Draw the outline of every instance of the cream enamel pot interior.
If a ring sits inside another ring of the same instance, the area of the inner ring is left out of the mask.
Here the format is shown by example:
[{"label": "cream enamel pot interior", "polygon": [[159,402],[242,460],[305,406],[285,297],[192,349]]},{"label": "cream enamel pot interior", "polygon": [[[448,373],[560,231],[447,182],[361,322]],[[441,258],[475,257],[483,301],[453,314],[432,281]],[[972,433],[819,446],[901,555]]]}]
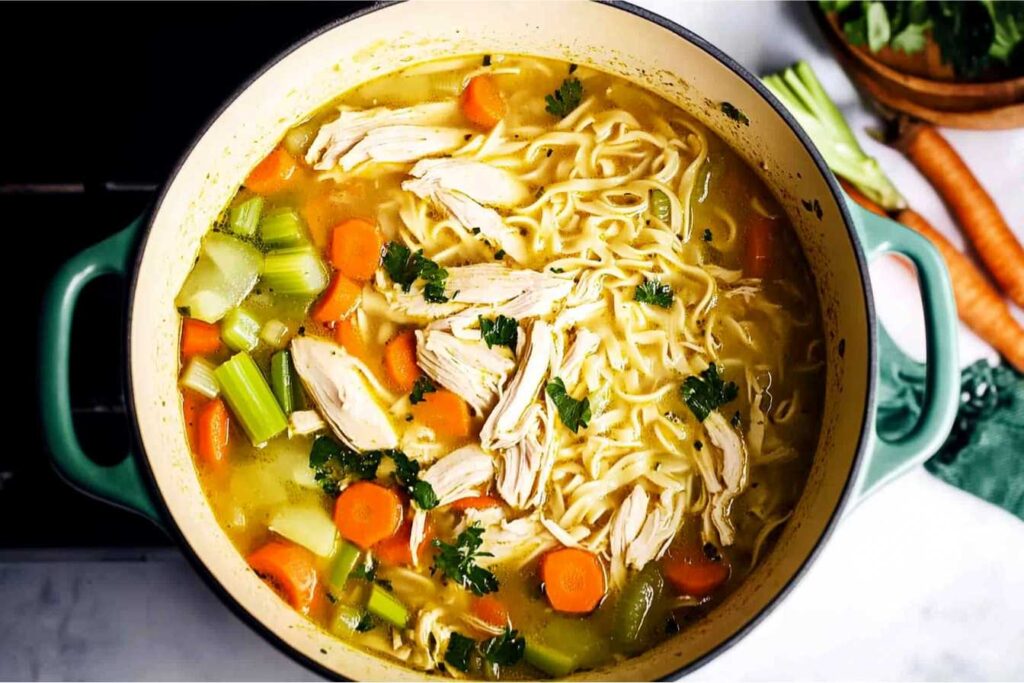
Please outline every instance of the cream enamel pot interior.
[{"label": "cream enamel pot interior", "polygon": [[[948,278],[936,253],[922,238],[892,223],[850,208],[810,142],[754,78],[722,53],[683,28],[630,6],[589,3],[500,3],[412,2],[372,8],[308,38],[253,79],[214,119],[183,158],[151,216],[77,256],[57,274],[44,308],[41,365],[44,423],[57,466],[70,482],[93,494],[149,516],[175,536],[196,567],[227,602],[274,643],[326,675],[356,679],[422,679],[424,675],[357,650],[323,632],[289,608],[248,567],[219,526],[201,488],[186,442],[177,394],[179,317],[172,302],[194,261],[202,237],[245,176],[289,128],[336,95],[372,77],[418,62],[464,53],[525,53],[588,64],[635,81],[685,107],[734,146],[762,175],[789,212],[814,272],[826,327],[828,376],[823,428],[809,480],[795,512],[776,545],[745,583],[703,620],[654,649],[626,662],[576,675],[588,679],[661,679],[693,668],[746,632],[785,592],[809,562],[845,508],[876,485],[918,463],[938,447],[952,423],[957,398],[956,319]],[[98,467],[81,452],[69,418],[67,361],[72,308],[86,282],[105,272],[123,272],[130,284],[127,353],[129,407],[137,433],[137,450],[115,467]],[[916,429],[899,443],[879,442],[874,431],[877,338],[866,256],[896,250],[911,258],[919,271],[929,337],[929,402]],[[728,119],[718,107],[727,100],[748,115],[749,126]]]}]

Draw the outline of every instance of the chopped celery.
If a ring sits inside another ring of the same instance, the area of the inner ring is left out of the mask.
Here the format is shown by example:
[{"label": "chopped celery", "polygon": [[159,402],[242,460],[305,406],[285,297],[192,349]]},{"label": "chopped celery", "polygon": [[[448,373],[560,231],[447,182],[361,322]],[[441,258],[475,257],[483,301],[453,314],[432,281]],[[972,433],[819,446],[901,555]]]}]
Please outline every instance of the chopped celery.
[{"label": "chopped celery", "polygon": [[274,394],[283,411],[287,414],[291,414],[294,410],[294,396],[295,386],[290,354],[288,350],[282,350],[273,354],[271,358],[271,386]]},{"label": "chopped celery", "polygon": [[229,224],[231,231],[241,236],[250,237],[254,234],[259,225],[264,203],[263,197],[255,196],[230,209]]},{"label": "chopped celery", "polygon": [[255,247],[225,233],[213,232],[204,238],[199,258],[184,283],[175,301],[177,307],[187,309],[188,315],[209,323],[216,323],[232,308],[240,304],[256,284],[263,266],[263,256]]},{"label": "chopped celery", "polygon": [[364,612],[358,608],[350,605],[340,604],[335,609],[334,615],[331,621],[330,630],[336,635],[343,637],[350,636],[357,632],[359,626],[364,616]]},{"label": "chopped celery", "polygon": [[316,295],[328,285],[328,274],[315,248],[309,244],[296,247],[274,250],[267,253],[265,257],[263,276],[263,281],[274,293],[286,295]]},{"label": "chopped celery", "polygon": [[289,207],[275,209],[265,214],[260,223],[260,233],[262,241],[269,247],[280,247],[293,246],[304,241],[304,227],[301,219],[296,211]]},{"label": "chopped celery", "polygon": [[671,215],[671,203],[667,194],[663,191],[659,189],[653,189],[650,194],[650,203],[651,213],[662,222],[668,223]]},{"label": "chopped celery", "polygon": [[275,319],[269,319],[262,327],[258,336],[266,343],[273,348],[279,348],[283,346],[286,340],[289,330],[288,326],[279,320]]},{"label": "chopped celery", "polygon": [[260,324],[252,314],[244,308],[238,307],[227,313],[221,324],[221,338],[230,349],[236,351],[251,351],[258,345]]},{"label": "chopped celery", "polygon": [[664,597],[664,580],[657,562],[650,562],[639,572],[630,578],[621,591],[615,606],[613,625],[613,638],[626,652],[638,652],[653,644],[662,631],[667,613]]},{"label": "chopped celery", "polygon": [[208,398],[214,398],[219,394],[220,388],[214,373],[216,368],[211,362],[196,355],[191,359],[180,380],[181,385],[195,391]]},{"label": "chopped celery", "polygon": [[264,377],[255,363],[247,353],[240,352],[218,367],[215,373],[225,399],[253,444],[257,446],[287,429],[287,420]]},{"label": "chopped celery", "polygon": [[337,533],[335,524],[329,515],[320,506],[306,505],[294,505],[278,509],[270,519],[268,526],[270,530],[304,547],[320,557],[329,557],[334,549]]},{"label": "chopped celery", "polygon": [[336,590],[341,591],[343,588],[350,574],[362,556],[360,549],[356,546],[346,541],[342,540],[340,542],[331,567],[329,581],[330,586]]},{"label": "chopped celery", "polygon": [[378,585],[374,583],[367,604],[367,610],[384,621],[398,628],[405,628],[409,620],[409,611],[396,597]]},{"label": "chopped celery", "polygon": [[524,658],[530,665],[554,677],[563,677],[574,671],[578,666],[576,659],[570,654],[528,638],[525,645]]}]

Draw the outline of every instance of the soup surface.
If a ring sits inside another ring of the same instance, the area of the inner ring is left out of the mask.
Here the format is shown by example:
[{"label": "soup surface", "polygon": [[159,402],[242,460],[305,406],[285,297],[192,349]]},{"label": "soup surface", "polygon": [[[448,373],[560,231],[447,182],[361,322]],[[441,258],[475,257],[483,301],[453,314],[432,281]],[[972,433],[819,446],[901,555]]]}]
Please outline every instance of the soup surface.
[{"label": "soup surface", "polygon": [[785,214],[755,174],[717,137],[685,112],[632,83],[583,66],[514,55],[477,55],[409,67],[349,91],[290,132],[251,173],[208,235],[180,294],[183,409],[197,468],[217,517],[252,569],[297,610],[338,637],[419,670],[486,678],[557,677],[633,655],[686,628],[745,579],[794,509],[817,443],[825,367],[815,286]]}]

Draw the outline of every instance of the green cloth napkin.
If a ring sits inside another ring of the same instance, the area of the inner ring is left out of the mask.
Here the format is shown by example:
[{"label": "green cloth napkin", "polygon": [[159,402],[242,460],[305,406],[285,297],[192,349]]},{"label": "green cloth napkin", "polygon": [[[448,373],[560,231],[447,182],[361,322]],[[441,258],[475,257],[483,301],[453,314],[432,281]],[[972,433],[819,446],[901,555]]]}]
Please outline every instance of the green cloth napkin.
[{"label": "green cloth napkin", "polygon": [[[961,403],[951,434],[938,452],[925,463],[926,469],[942,480],[1003,508],[1024,521],[1024,376],[1004,363],[993,367],[982,359],[961,371]],[[878,415],[878,432],[883,438],[892,439],[907,433],[915,424],[920,413],[925,383],[925,366],[910,359],[900,352],[885,330],[879,330],[880,372]]]}]

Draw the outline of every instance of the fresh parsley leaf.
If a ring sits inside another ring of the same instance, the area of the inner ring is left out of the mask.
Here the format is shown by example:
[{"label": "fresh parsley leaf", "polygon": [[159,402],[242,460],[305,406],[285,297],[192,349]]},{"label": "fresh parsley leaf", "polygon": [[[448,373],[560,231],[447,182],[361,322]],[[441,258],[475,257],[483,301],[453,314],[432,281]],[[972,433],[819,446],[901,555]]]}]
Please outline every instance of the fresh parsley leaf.
[{"label": "fresh parsley leaf", "polygon": [[566,78],[558,89],[545,97],[547,112],[560,118],[565,117],[580,105],[583,93],[582,83],[577,78]]},{"label": "fresh parsley leaf", "polygon": [[887,11],[882,2],[871,2],[867,7],[865,15],[867,22],[867,35],[869,48],[873,53],[878,51],[883,47],[887,45],[891,36],[891,28]]},{"label": "fresh parsley leaf", "polygon": [[482,336],[488,347],[499,346],[506,346],[514,352],[518,341],[518,322],[514,319],[503,315],[499,315],[492,320],[479,315],[479,323]]},{"label": "fresh parsley leaf", "polygon": [[561,421],[569,429],[575,433],[581,428],[586,428],[591,417],[590,399],[586,397],[581,400],[577,400],[568,395],[564,382],[560,377],[555,377],[546,385],[546,393],[552,400],[558,410]]},{"label": "fresh parsley leaf", "polygon": [[446,270],[430,259],[424,256],[422,249],[413,254],[409,248],[397,242],[392,241],[388,243],[383,259],[383,264],[393,282],[401,286],[404,292],[409,292],[416,279],[420,278],[425,281],[424,292],[424,298],[428,301],[434,303],[442,303],[449,300],[444,293],[445,284],[448,274]]},{"label": "fresh parsley leaf", "polygon": [[431,485],[427,482],[419,479],[420,464],[411,459],[402,451],[394,449],[381,451],[376,451],[382,457],[389,457],[395,465],[394,478],[405,490],[421,509],[428,510],[437,506],[439,500]]},{"label": "fresh parsley leaf", "polygon": [[373,615],[368,612],[364,612],[356,625],[354,630],[357,632],[364,633],[372,630],[377,626],[377,622]]},{"label": "fresh parsley leaf", "polygon": [[419,403],[426,399],[424,394],[436,392],[437,388],[427,376],[424,375],[417,379],[410,394],[410,403],[414,405]]},{"label": "fresh parsley leaf", "polygon": [[636,288],[634,298],[638,303],[645,303],[658,306],[664,308],[670,308],[674,295],[672,289],[667,284],[663,283],[656,279],[650,280],[645,279],[643,283]]},{"label": "fresh parsley leaf", "polygon": [[899,50],[907,54],[912,54],[920,52],[925,48],[927,40],[926,34],[931,24],[910,24],[892,38],[890,44],[895,50]]},{"label": "fresh parsley leaf", "polygon": [[519,636],[519,632],[507,626],[502,634],[488,639],[481,644],[480,652],[488,662],[504,666],[510,666],[516,664],[522,659],[525,649],[525,638]]},{"label": "fresh parsley leaf", "polygon": [[410,459],[404,452],[392,449],[358,452],[336,441],[328,436],[318,436],[314,442],[310,451],[309,464],[314,471],[314,478],[329,495],[338,495],[347,480],[371,480],[376,478],[382,459],[386,457],[391,459],[395,465],[394,478],[424,511],[437,506],[438,499],[431,485],[427,482],[419,480],[419,463]]},{"label": "fresh parsley leaf", "polygon": [[412,259],[412,253],[409,248],[397,242],[388,242],[382,261],[384,266],[393,282],[401,286],[404,292],[408,292],[419,273],[415,264]]},{"label": "fresh parsley leaf", "polygon": [[553,267],[549,268],[550,272],[558,274],[561,274],[565,272],[563,268],[556,267]]},{"label": "fresh parsley leaf", "polygon": [[706,228],[703,232],[702,237],[704,241],[709,242],[713,241],[713,234],[710,228]]},{"label": "fresh parsley leaf", "polygon": [[453,631],[450,637],[444,658],[445,662],[454,668],[464,673],[469,671],[469,667],[470,657],[476,645],[476,641]]},{"label": "fresh parsley leaf", "polygon": [[435,556],[433,570],[442,572],[445,577],[479,596],[496,591],[500,585],[494,574],[476,564],[476,557],[492,556],[490,552],[479,552],[479,548],[482,543],[483,528],[478,524],[474,524],[459,534],[453,545],[435,538],[433,545],[438,551]]},{"label": "fresh parsley leaf", "polygon": [[720,110],[729,118],[744,125],[749,126],[750,122],[748,117],[741,110],[731,103],[727,101],[720,102]]},{"label": "fresh parsley leaf", "polygon": [[504,249],[499,249],[499,250],[495,252],[494,257],[495,260],[501,260],[505,258],[506,253]]},{"label": "fresh parsley leaf", "polygon": [[377,564],[371,555],[369,561],[358,564],[352,570],[349,576],[350,578],[373,582],[376,578]]},{"label": "fresh parsley leaf", "polygon": [[711,412],[735,399],[738,393],[738,386],[732,382],[724,382],[718,372],[717,364],[712,363],[707,369],[701,372],[699,376],[691,375],[684,380],[681,390],[683,400],[699,421],[703,422]]}]

